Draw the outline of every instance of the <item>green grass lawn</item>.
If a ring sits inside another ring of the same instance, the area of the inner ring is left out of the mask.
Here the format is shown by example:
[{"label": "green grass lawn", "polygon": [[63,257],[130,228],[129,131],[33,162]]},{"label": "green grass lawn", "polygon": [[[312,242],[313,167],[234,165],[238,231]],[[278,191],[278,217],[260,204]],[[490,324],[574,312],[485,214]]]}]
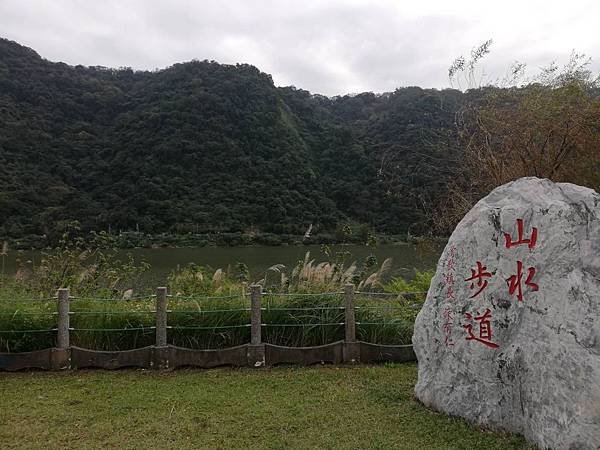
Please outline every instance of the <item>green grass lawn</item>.
[{"label": "green grass lawn", "polygon": [[430,411],[414,400],[413,391],[416,380],[416,364],[380,366],[291,368],[287,367],[261,370],[243,369],[185,370],[162,372],[144,370],[0,373],[0,448],[342,448],[463,449],[513,449],[530,448],[521,437],[479,429],[463,421]]}]

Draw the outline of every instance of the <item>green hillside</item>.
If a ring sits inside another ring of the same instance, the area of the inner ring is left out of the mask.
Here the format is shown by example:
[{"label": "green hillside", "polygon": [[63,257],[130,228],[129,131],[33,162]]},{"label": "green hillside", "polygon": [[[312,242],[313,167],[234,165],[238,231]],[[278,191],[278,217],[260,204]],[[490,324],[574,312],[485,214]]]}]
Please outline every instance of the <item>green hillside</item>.
[{"label": "green hillside", "polygon": [[381,95],[369,94],[329,98],[291,87],[276,88],[270,76],[249,65],[224,65],[209,61],[193,61],[153,72],[66,65],[47,61],[28,48],[0,38],[0,239],[46,234],[49,243],[67,222],[77,219],[85,230],[186,233],[255,232],[302,234],[311,223],[316,233],[331,233],[343,223],[363,224],[378,232],[420,234],[428,231],[427,209],[443,191],[453,176],[457,150],[454,117],[465,95],[455,90],[428,90],[412,87]]}]

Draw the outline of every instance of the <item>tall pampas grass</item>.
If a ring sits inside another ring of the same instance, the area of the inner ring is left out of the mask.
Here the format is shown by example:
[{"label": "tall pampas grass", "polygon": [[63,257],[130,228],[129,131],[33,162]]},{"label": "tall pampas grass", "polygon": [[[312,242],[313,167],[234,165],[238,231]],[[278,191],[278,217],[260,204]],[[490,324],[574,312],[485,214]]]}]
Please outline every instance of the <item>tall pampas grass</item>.
[{"label": "tall pampas grass", "polygon": [[[357,330],[357,337],[364,341],[383,344],[409,344],[415,316],[425,297],[422,293],[428,288],[433,272],[416,272],[414,279],[409,281],[399,278],[385,281],[393,262],[388,258],[375,270],[375,261],[359,265],[356,261],[346,264],[343,260],[318,262],[307,252],[304,257],[289,273],[281,263],[269,267],[260,282],[267,294],[263,297],[263,340],[269,343],[292,346],[314,346],[336,341],[344,338],[344,317],[342,285],[354,282],[358,291],[382,291],[398,294],[384,299],[365,293],[355,295]],[[250,301],[247,291],[246,272],[237,274],[231,268],[212,270],[191,263],[170,273],[168,280],[169,291],[175,295],[169,298],[168,340],[171,345],[192,348],[225,348],[250,342]],[[79,294],[71,304],[72,318],[72,345],[99,350],[125,350],[154,344],[154,300],[151,295],[140,297],[130,288],[121,290],[104,290],[89,298]],[[52,299],[31,301],[33,291],[24,288],[30,281],[14,278],[11,285],[0,286],[0,330],[50,330],[56,327],[56,301]],[[56,344],[56,331],[35,333],[0,333],[0,351],[29,351],[52,347]],[[88,284],[96,275],[91,271],[82,276]],[[122,280],[122,274],[113,273],[110,280]]]}]

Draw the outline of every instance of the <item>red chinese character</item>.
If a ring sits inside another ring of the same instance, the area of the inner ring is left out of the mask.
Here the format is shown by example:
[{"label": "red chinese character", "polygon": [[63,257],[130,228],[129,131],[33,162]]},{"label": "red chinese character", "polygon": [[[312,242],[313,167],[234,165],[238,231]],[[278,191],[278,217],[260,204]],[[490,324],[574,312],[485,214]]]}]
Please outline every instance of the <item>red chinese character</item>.
[{"label": "red chinese character", "polygon": [[516,246],[524,244],[528,244],[528,247],[531,249],[535,247],[537,239],[537,228],[532,226],[532,231],[531,235],[529,239],[523,239],[523,219],[517,219],[518,240],[513,242],[511,237],[509,233],[504,233],[505,239],[505,244],[506,248],[510,248]]},{"label": "red chinese character", "polygon": [[450,271],[454,270],[456,262],[455,261],[453,258],[446,260],[446,268]]},{"label": "red chinese character", "polygon": [[480,261],[477,261],[477,272],[475,269],[471,269],[471,277],[464,280],[467,281],[472,281],[469,289],[474,289],[475,284],[474,280],[477,280],[477,285],[480,289],[473,295],[469,298],[474,298],[486,288],[488,284],[488,280],[484,280],[484,277],[490,277],[493,275],[486,271],[487,267],[482,265]]},{"label": "red chinese character", "polygon": [[447,308],[443,311],[443,315],[445,322],[442,327],[444,334],[444,344],[447,346],[454,346],[455,344],[452,338],[453,314],[451,308]]},{"label": "red chinese character", "polygon": [[[509,294],[512,295],[517,291],[517,298],[519,301],[523,301],[523,297],[521,283],[523,265],[522,261],[517,261],[517,274],[510,277],[506,280],[509,288]],[[530,287],[532,291],[539,291],[539,285],[531,281],[535,275],[536,269],[533,267],[528,267],[528,275],[525,281],[525,285]]]},{"label": "red chinese character", "polygon": [[[467,331],[468,335],[465,340],[474,340],[479,342],[489,347],[494,348],[498,348],[499,346],[491,341],[492,335],[491,326],[491,322],[488,320],[491,316],[491,312],[487,307],[485,313],[481,316],[476,316],[474,319],[479,322],[479,337],[475,336],[473,332],[473,324],[462,325]],[[469,313],[465,313],[465,317],[470,320],[474,317]]]},{"label": "red chinese character", "polygon": [[451,285],[449,286],[448,286],[446,295],[447,299],[455,299],[453,288],[453,286]]},{"label": "red chinese character", "polygon": [[453,244],[450,248],[448,253],[451,259],[453,259],[456,255],[456,248]]},{"label": "red chinese character", "polygon": [[451,309],[450,308],[446,308],[443,312],[443,316],[447,323],[448,322],[452,322],[453,320],[453,314]]},{"label": "red chinese character", "polygon": [[448,285],[453,285],[455,281],[454,276],[452,273],[444,273],[443,275],[444,279],[444,283]]}]

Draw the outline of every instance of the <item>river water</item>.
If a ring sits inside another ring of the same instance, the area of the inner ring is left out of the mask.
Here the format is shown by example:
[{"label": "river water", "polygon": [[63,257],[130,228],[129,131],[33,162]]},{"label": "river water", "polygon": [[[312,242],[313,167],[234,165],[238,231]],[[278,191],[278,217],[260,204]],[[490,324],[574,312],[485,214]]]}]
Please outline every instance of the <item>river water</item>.
[{"label": "river water", "polygon": [[[122,254],[130,253],[136,261],[147,261],[152,268],[145,277],[148,283],[161,283],[172,270],[190,263],[194,263],[214,269],[232,267],[239,262],[247,265],[253,278],[262,278],[267,268],[275,264],[283,264],[289,273],[308,251],[311,259],[315,259],[316,263],[330,260],[318,245],[312,246],[242,247],[165,248],[149,249],[134,249],[123,251]],[[415,269],[421,270],[434,268],[443,249],[443,244],[437,244],[424,246],[412,244],[388,244],[374,248],[357,245],[339,245],[331,246],[332,252],[348,252],[347,265],[353,261],[360,261],[371,254],[375,255],[380,265],[387,257],[392,258],[392,269],[389,276],[401,276],[405,278],[412,278]],[[17,257],[23,261],[31,260],[35,265],[41,258],[40,252],[24,252],[20,254],[10,251],[5,260],[5,273],[15,273]]]}]

